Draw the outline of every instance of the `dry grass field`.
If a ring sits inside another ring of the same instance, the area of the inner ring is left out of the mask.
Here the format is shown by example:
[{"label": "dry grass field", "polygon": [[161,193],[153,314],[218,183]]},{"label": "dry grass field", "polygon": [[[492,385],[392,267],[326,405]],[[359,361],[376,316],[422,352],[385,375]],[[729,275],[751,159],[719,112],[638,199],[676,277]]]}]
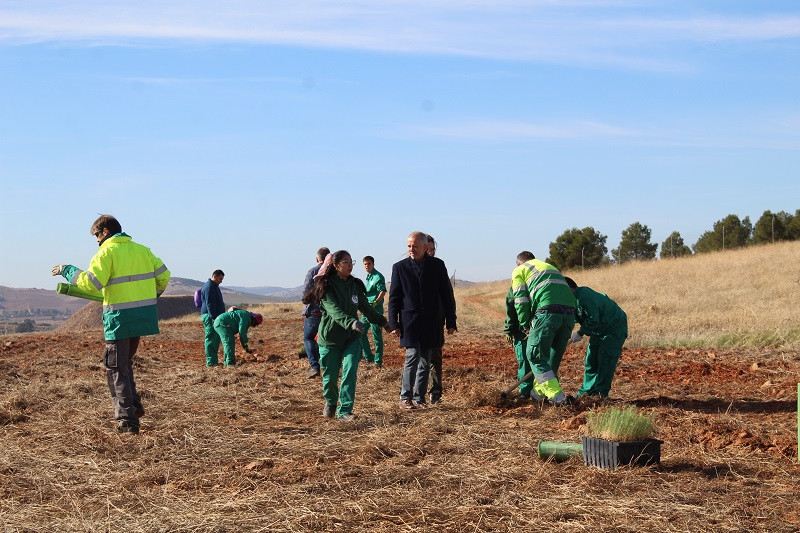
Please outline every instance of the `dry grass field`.
[{"label": "dry grass field", "polygon": [[[796,303],[800,290],[800,242],[697,257],[569,273],[577,282],[608,293],[628,311],[632,333],[620,363],[610,400],[559,409],[500,399],[499,392],[514,382],[515,361],[501,333],[507,281],[457,288],[459,331],[445,345],[445,395],[441,406],[411,413],[397,407],[402,353],[395,340],[387,340],[387,363],[382,371],[361,362],[355,408],[359,418],[350,424],[323,418],[320,381],[306,379],[306,363],[296,355],[303,335],[298,303],[259,306],[266,322],[251,332],[256,353],[235,369],[204,368],[200,317],[164,320],[161,335],[144,339],[136,365],[137,381],[147,411],[139,436],[113,434],[111,404],[101,364],[101,329],[0,336],[0,523],[5,531],[502,531],[526,529],[550,531],[800,531],[800,467],[797,462],[796,391],[800,376],[800,314]],[[584,466],[580,458],[558,463],[537,458],[537,440],[578,442],[589,410],[605,405],[634,406],[653,416],[663,442],[660,465],[608,471]],[[581,382],[583,346],[570,346],[562,364],[562,383],[573,394]]]}]

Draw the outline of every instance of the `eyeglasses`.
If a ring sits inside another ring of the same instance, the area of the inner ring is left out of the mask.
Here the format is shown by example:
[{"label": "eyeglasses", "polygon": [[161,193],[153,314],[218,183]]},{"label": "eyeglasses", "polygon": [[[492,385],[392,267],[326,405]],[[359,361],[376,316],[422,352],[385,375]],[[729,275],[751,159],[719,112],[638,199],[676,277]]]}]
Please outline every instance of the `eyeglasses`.
[{"label": "eyeglasses", "polygon": [[95,238],[97,238],[102,234],[102,230],[94,233]]},{"label": "eyeglasses", "polygon": [[345,264],[354,265],[355,263],[356,262],[351,260],[349,261],[341,261],[337,263],[339,264]]}]

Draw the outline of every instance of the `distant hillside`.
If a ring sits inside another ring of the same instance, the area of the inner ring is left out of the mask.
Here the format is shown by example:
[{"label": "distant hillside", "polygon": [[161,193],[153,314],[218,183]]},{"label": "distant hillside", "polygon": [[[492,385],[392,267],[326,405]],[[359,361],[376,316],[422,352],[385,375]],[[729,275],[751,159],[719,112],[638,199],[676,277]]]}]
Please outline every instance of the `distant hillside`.
[{"label": "distant hillside", "polygon": [[[254,288],[240,287],[226,287],[223,282],[221,289],[225,302],[232,305],[240,303],[255,304],[274,302],[299,301],[302,295],[302,286],[295,289],[288,289],[277,287],[258,287]],[[187,278],[172,277],[164,295],[191,295],[206,282]],[[270,289],[269,293],[263,291]]]},{"label": "distant hillside", "polygon": [[234,291],[260,295],[269,295],[286,291],[291,289],[281,287],[267,286],[253,287],[227,286],[227,289]]}]

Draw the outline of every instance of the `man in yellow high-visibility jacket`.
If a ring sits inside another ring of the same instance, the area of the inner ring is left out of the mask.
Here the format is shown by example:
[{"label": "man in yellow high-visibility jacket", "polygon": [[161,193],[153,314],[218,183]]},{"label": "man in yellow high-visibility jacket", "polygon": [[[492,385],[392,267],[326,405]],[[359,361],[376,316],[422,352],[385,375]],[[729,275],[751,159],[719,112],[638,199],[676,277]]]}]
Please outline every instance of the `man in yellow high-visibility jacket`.
[{"label": "man in yellow high-visibility jacket", "polygon": [[122,232],[121,224],[112,215],[101,215],[93,224],[90,230],[97,240],[100,250],[92,259],[87,270],[83,271],[72,265],[55,265],[52,270],[53,275],[62,275],[72,284],[89,293],[103,293],[103,319],[105,342],[104,361],[109,387],[114,405],[118,433],[139,433],[139,418],[144,415],[144,409],[136,389],[132,366],[132,360],[137,350],[141,336],[159,333],[156,299],[166,288],[170,278],[170,272],[161,260],[146,247],[132,241],[130,236]]},{"label": "man in yellow high-visibility jacket", "polygon": [[570,339],[575,320],[576,300],[563,276],[556,267],[535,258],[531,252],[523,251],[517,256],[516,267],[512,274],[512,290],[519,326],[527,336],[526,354],[534,374],[535,381],[531,395],[534,399],[547,399],[554,405],[565,405],[573,400],[564,394],[557,376],[558,368]]}]

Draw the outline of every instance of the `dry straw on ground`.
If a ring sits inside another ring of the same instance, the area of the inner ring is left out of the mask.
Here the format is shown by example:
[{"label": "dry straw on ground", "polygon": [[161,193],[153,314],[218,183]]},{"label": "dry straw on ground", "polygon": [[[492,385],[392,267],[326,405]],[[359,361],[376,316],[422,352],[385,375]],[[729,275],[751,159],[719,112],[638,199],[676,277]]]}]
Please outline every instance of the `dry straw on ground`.
[{"label": "dry straw on ground", "polygon": [[[100,329],[0,337],[0,521],[5,531],[508,531],[533,528],[548,531],[794,531],[800,529],[800,513],[795,505],[798,475],[794,392],[800,377],[800,353],[795,347],[750,345],[742,348],[626,348],[607,406],[634,406],[654,418],[662,441],[662,465],[609,471],[585,467],[578,458],[560,464],[537,459],[537,440],[578,442],[592,401],[561,409],[499,400],[499,393],[515,380],[513,353],[501,333],[503,282],[458,291],[460,329],[445,345],[445,396],[441,407],[407,413],[397,406],[402,353],[395,340],[388,340],[386,367],[381,371],[361,363],[355,409],[360,418],[350,424],[322,418],[320,381],[306,379],[306,362],[297,357],[302,331],[298,304],[261,306],[266,322],[251,332],[256,353],[242,367],[206,369],[202,364],[202,328],[198,317],[162,321],[162,335],[145,339],[135,368],[147,412],[139,437],[111,433],[111,408],[100,360]],[[632,265],[595,273],[586,284],[601,290],[613,285],[633,320],[644,323],[643,306],[622,289],[640,274]],[[562,381],[570,393],[579,386],[583,346],[571,346],[562,364]],[[762,323],[766,330],[796,331],[797,323]],[[670,290],[703,291],[703,285],[674,285]],[[677,270],[692,270],[694,257]],[[655,343],[667,344],[666,334]]]}]

